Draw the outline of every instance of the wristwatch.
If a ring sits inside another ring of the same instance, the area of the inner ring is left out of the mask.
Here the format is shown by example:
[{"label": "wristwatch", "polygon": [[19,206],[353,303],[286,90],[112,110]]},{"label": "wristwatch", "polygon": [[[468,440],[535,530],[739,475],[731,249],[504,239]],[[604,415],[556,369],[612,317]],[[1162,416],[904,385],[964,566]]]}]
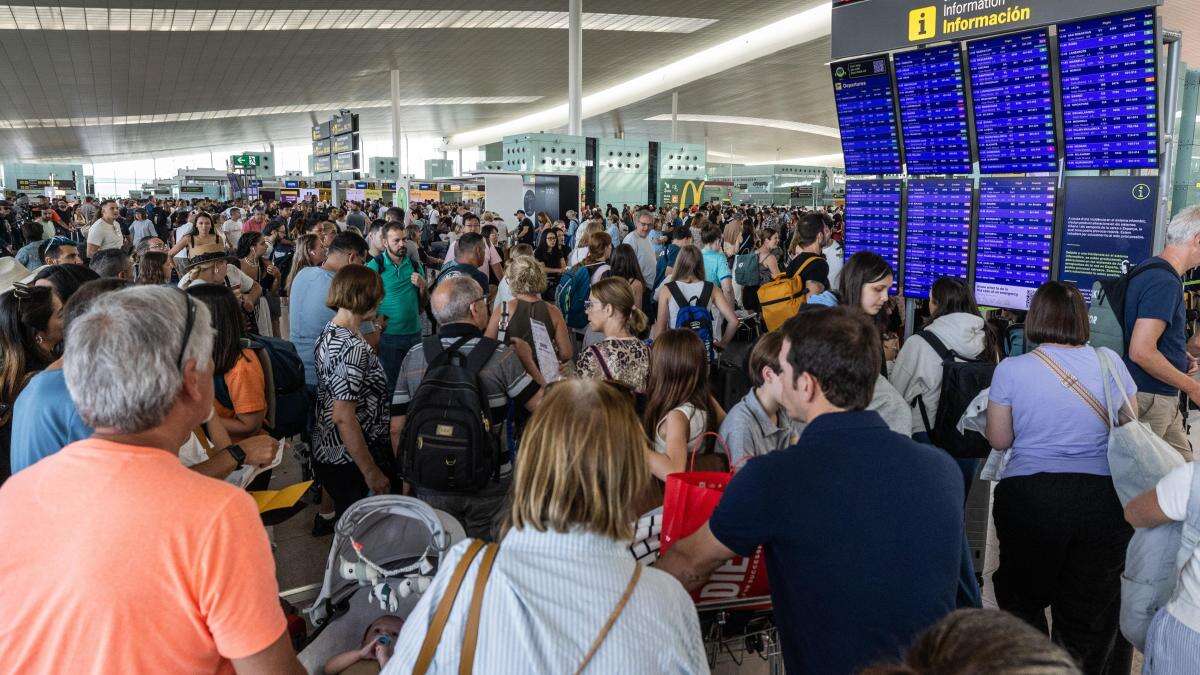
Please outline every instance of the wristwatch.
[{"label": "wristwatch", "polygon": [[246,453],[238,444],[232,444],[225,449],[232,456],[236,463],[235,469],[239,469],[244,466],[246,458]]}]

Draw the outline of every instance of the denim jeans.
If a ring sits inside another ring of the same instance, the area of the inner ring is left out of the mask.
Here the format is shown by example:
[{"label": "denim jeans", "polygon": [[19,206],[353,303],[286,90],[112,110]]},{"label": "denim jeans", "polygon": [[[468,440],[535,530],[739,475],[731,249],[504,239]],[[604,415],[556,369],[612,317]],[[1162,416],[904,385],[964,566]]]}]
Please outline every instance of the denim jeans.
[{"label": "denim jeans", "polygon": [[421,341],[421,334],[419,333],[392,335],[384,333],[380,338],[378,349],[381,364],[387,376],[388,391],[394,390],[397,378],[404,358],[410,348]]}]

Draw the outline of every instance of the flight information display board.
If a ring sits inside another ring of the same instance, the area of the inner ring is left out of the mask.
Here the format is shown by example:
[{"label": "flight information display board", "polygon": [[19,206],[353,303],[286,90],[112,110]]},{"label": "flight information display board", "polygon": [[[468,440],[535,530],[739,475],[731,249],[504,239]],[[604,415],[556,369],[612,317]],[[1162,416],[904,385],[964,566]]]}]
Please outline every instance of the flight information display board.
[{"label": "flight information display board", "polygon": [[1050,278],[1053,233],[1055,214],[1056,182],[1054,178],[981,178],[979,186],[975,275],[976,300],[980,305],[1025,310],[1037,288]]},{"label": "flight information display board", "polygon": [[846,185],[845,206],[844,254],[847,259],[855,253],[866,250],[879,254],[891,265],[893,270],[898,270],[902,189],[900,180],[847,180]]},{"label": "flight information display board", "polygon": [[904,295],[909,298],[926,299],[934,281],[943,276],[959,277],[966,280],[968,272],[973,186],[971,179],[929,179],[908,181],[905,214],[904,263]]},{"label": "flight information display board", "polygon": [[968,43],[968,62],[972,88],[971,96],[975,122],[977,153],[981,173],[1054,172],[1057,168],[1057,161],[1048,34],[1046,28],[1033,31],[1013,34]]},{"label": "flight information display board", "polygon": [[1060,68],[1064,147],[1067,169],[1156,168],[1158,163],[1155,13],[1152,8],[1131,13],[1059,25],[1057,34]]},{"label": "flight information display board", "polygon": [[962,67],[958,43],[894,54],[895,71],[906,165],[908,174],[971,173],[971,163]]},{"label": "flight information display board", "polygon": [[900,173],[901,163],[893,94],[887,56],[830,64],[846,173],[852,175]]}]

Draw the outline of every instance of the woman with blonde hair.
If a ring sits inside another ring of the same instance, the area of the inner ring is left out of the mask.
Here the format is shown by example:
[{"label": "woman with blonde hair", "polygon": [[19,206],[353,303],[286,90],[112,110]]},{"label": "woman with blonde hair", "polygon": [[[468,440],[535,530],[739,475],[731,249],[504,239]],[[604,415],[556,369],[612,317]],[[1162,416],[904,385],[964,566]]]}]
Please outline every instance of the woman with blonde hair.
[{"label": "woman with blonde hair", "polygon": [[[492,313],[485,336],[505,342],[510,338],[518,338],[525,341],[537,352],[538,334],[534,332],[534,323],[540,323],[545,329],[560,364],[569,361],[573,355],[573,347],[565,319],[557,306],[542,299],[541,295],[547,285],[546,271],[533,256],[518,255],[511,260],[506,275],[509,281],[514,298],[501,306],[500,311]],[[545,381],[554,381],[560,376],[558,372],[542,372]]]},{"label": "woman with blonde hair", "polygon": [[[568,259],[568,264],[572,266],[578,264],[589,255],[592,236],[597,233],[605,232],[603,221],[596,219],[591,219],[583,227],[582,232],[577,232],[577,244],[575,249],[571,253]],[[609,239],[611,244],[611,235]]]},{"label": "woman with blonde hair", "polygon": [[292,265],[286,281],[286,291],[290,293],[291,286],[296,276],[302,269],[312,266],[319,266],[325,262],[327,248],[322,242],[320,237],[314,233],[307,233],[297,238],[295,250],[292,261]]},{"label": "woman with blonde hair", "polygon": [[[648,445],[627,392],[601,381],[573,379],[550,386],[522,438],[512,486],[512,504],[502,542],[485,547],[477,539],[460,542],[443,557],[438,574],[408,617],[384,673],[456,672],[465,653],[479,672],[596,673],[705,673],[709,672],[693,602],[680,584],[664,572],[637,564],[628,549],[637,516],[634,501],[650,484],[644,458]],[[435,613],[447,620],[434,625]]]},{"label": "woman with blonde hair", "polygon": [[591,345],[580,354],[576,368],[578,376],[585,378],[618,381],[638,392],[645,391],[649,372],[650,350],[638,336],[644,333],[648,326],[648,318],[637,305],[637,298],[630,284],[620,277],[610,277],[601,280],[591,287],[586,310],[590,329],[602,335],[602,340]]}]

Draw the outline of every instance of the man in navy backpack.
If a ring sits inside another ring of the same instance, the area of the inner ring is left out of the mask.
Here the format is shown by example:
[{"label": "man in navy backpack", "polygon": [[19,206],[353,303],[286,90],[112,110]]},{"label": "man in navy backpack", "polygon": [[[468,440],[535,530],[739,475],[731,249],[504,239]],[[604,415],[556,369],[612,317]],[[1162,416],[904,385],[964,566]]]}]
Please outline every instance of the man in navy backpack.
[{"label": "man in navy backpack", "polygon": [[[494,351],[477,374],[487,409],[487,420],[499,448],[509,401],[532,411],[541,400],[541,385],[528,373],[536,371],[528,344],[518,340],[512,345],[497,344],[482,334],[489,318],[486,296],[478,284],[468,276],[453,276],[445,279],[435,287],[430,299],[432,310],[439,325],[438,334],[443,349],[453,348],[457,344],[457,351],[466,356],[481,345],[494,345]],[[502,508],[511,479],[512,466],[510,461],[499,468],[498,475],[486,487],[472,494],[446,493],[416,485],[415,495],[432,506],[447,512],[462,523],[469,537],[491,539],[491,531]],[[409,407],[429,367],[424,343],[418,343],[406,354],[397,380],[391,407],[391,435],[393,447],[398,447],[408,417],[416,412]]]},{"label": "man in navy backpack", "polygon": [[1137,387],[1138,418],[1148,425],[1190,461],[1191,451],[1179,403],[1179,392],[1183,391],[1193,402],[1200,403],[1200,382],[1191,376],[1197,372],[1197,360],[1188,352],[1186,335],[1187,309],[1184,302],[1182,276],[1200,264],[1200,206],[1191,206],[1178,213],[1167,227],[1165,248],[1160,254],[1141,263],[1129,281],[1125,296],[1123,325],[1127,341],[1125,362]]}]

